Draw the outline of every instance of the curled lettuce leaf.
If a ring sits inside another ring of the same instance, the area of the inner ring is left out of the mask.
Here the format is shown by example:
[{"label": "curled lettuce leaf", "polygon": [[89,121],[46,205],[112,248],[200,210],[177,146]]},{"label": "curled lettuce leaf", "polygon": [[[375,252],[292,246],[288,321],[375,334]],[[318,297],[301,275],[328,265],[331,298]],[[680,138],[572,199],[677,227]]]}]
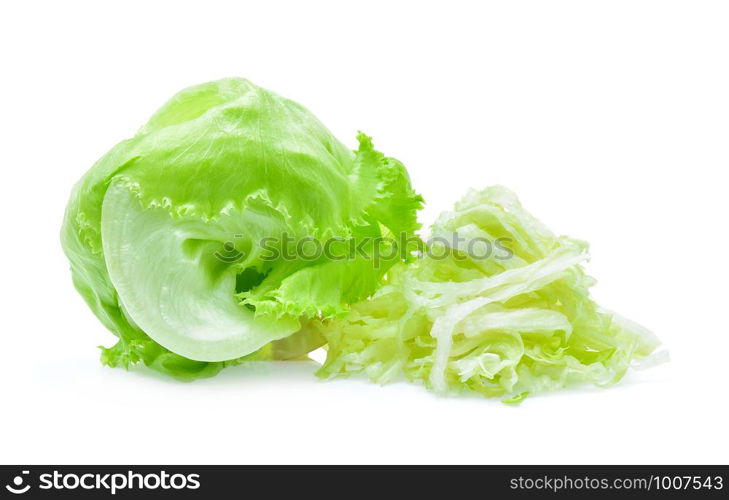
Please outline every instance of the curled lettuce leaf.
[{"label": "curled lettuce leaf", "polygon": [[347,149],[306,108],[242,79],[225,79],[185,89],[158,110],[133,138],[123,141],[102,157],[74,187],[62,227],[62,245],[70,261],[74,284],[98,318],[120,339],[114,347],[103,350],[102,361],[111,366],[127,366],[140,362],[163,373],[186,379],[213,375],[226,365],[245,359],[298,358],[324,342],[315,330],[301,330],[301,320],[340,315],[375,291],[384,273],[400,258],[374,264],[370,258],[336,259],[265,258],[261,240],[282,241],[283,237],[350,240],[393,233],[412,234],[417,227],[416,214],[423,200],[412,190],[404,165],[375,151],[370,138],[360,133],[358,152]]},{"label": "curled lettuce leaf", "polygon": [[[327,358],[318,375],[326,378],[365,372],[374,382],[385,383],[405,377],[441,393],[473,391],[489,396],[508,398],[503,402],[518,403],[530,394],[586,382],[605,387],[620,380],[632,362],[647,359],[660,344],[649,331],[599,307],[588,295],[594,280],[585,274],[582,265],[588,259],[586,242],[556,235],[525,211],[514,194],[499,185],[481,191],[471,191],[451,211],[440,216],[432,229],[433,247],[442,246],[446,253],[433,248],[420,260],[408,266],[399,265],[391,269],[382,288],[370,299],[355,305],[348,317],[312,323],[327,340]],[[474,251],[484,242],[499,243],[491,254]]]}]

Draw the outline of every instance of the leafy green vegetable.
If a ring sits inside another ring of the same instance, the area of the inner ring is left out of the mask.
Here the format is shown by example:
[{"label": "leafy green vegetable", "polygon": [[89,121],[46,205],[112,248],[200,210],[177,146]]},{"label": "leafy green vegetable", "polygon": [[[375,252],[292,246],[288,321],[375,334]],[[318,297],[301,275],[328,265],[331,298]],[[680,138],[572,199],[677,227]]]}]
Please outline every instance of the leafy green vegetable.
[{"label": "leafy green vegetable", "polygon": [[[470,390],[489,396],[507,396],[506,403],[518,403],[530,394],[584,381],[604,386],[620,380],[633,360],[645,359],[659,346],[656,338],[643,328],[602,309],[590,298],[588,288],[595,282],[585,274],[580,264],[587,259],[587,244],[573,239],[556,236],[521,207],[515,195],[498,185],[479,192],[472,191],[456,205],[454,212],[442,214],[432,229],[433,247],[424,258],[410,265],[399,265],[391,269],[385,285],[370,299],[357,304],[346,318],[311,323],[328,341],[328,356],[319,373],[324,378],[363,372],[376,382],[385,383],[404,377],[421,382],[440,393]],[[491,253],[484,252],[486,243],[492,243]]]},{"label": "leafy green vegetable", "polygon": [[102,361],[110,366],[127,366],[139,362],[167,374],[186,379],[213,375],[226,365],[244,359],[296,358],[321,345],[322,339],[315,330],[300,330],[302,319],[343,315],[349,305],[374,293],[384,273],[398,258],[374,264],[371,258],[342,259],[324,256],[314,259],[265,257],[260,242],[269,238],[280,251],[285,234],[295,238],[338,238],[346,241],[387,234],[411,234],[417,228],[416,213],[423,201],[412,189],[404,165],[375,151],[369,137],[359,134],[359,151],[351,152],[303,107],[242,79],[224,79],[183,90],[162,107],[133,138],[122,142],[100,159],[75,186],[68,205],[62,230],[62,245],[70,261],[74,285],[103,324],[120,338],[114,347],[103,350]]},{"label": "leafy green vegetable", "polygon": [[[599,307],[588,295],[594,282],[581,268],[588,255],[586,242],[556,236],[523,208],[513,193],[499,186],[471,192],[432,226],[432,244],[426,249],[414,233],[423,199],[412,190],[405,166],[375,150],[370,138],[360,133],[358,151],[350,151],[303,107],[241,79],[224,79],[183,90],[160,109],[134,137],[115,146],[74,186],[62,229],[62,245],[70,261],[75,286],[102,323],[120,339],[112,348],[102,348],[102,363],[126,367],[138,363],[183,380],[205,377],[245,360],[298,359],[326,343],[328,354],[318,374],[326,378],[363,372],[379,384],[405,377],[442,393],[474,391],[517,405],[531,394],[582,382],[606,385],[619,381],[631,364],[653,359],[659,341],[647,330]],[[306,258],[302,252],[289,253],[289,241],[336,242],[329,250]],[[415,245],[426,253],[417,261],[409,254]]]}]

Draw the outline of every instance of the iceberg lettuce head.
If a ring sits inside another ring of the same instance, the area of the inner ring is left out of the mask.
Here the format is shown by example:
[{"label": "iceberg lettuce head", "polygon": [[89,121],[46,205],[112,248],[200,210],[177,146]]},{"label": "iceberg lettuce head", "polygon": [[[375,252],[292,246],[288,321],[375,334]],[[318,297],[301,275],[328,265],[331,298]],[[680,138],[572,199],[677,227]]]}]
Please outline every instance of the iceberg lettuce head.
[{"label": "iceberg lettuce head", "polygon": [[342,243],[371,236],[413,234],[422,200],[412,189],[403,164],[376,151],[369,137],[359,134],[359,148],[355,153],[343,145],[304,107],[242,79],[226,79],[184,89],[157,111],[133,138],[121,142],[100,159],[75,186],[66,210],[61,243],[70,261],[74,285],[101,322],[119,338],[115,346],[103,350],[102,361],[112,366],[140,363],[181,379],[213,375],[225,365],[243,358],[295,358],[320,345],[323,340],[312,330],[299,331],[302,319],[337,316],[375,291],[388,268],[398,259],[375,263],[367,256],[347,259],[336,253],[309,258],[283,257],[285,239],[334,239]]}]

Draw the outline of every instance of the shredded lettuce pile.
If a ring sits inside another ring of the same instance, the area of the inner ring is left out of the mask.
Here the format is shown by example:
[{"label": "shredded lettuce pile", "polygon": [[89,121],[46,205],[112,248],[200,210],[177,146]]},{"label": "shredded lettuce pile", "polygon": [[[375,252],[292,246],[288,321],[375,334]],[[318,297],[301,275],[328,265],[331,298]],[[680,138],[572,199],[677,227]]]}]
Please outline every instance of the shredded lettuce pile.
[{"label": "shredded lettuce pile", "polygon": [[[603,386],[617,382],[632,364],[650,357],[658,345],[657,339],[645,329],[597,306],[588,293],[594,281],[582,271],[588,249],[586,243],[554,234],[522,208],[515,195],[500,186],[472,192],[434,223],[429,246],[419,240],[417,214],[424,200],[412,189],[405,166],[375,150],[369,137],[360,133],[358,151],[347,150],[306,108],[242,79],[230,78],[189,88],[172,97],[131,139],[123,141],[102,157],[74,187],[63,222],[61,243],[70,262],[74,285],[98,318],[119,339],[114,346],[102,349],[102,363],[126,368],[137,363],[184,381],[214,375],[223,367],[247,360],[300,359],[323,345],[328,355],[318,375],[328,378],[362,372],[380,384],[403,378],[422,383],[439,393],[472,391],[518,403],[527,395],[585,381]],[[328,252],[311,258],[286,256],[286,239],[338,242]]]},{"label": "shredded lettuce pile", "polygon": [[[386,283],[371,299],[355,305],[347,318],[313,323],[327,340],[327,360],[318,372],[324,378],[363,372],[380,384],[403,378],[419,382],[440,393],[475,391],[487,396],[506,397],[506,402],[518,402],[528,394],[555,389],[582,382],[605,386],[620,380],[632,362],[647,358],[658,347],[658,340],[645,329],[599,307],[588,295],[594,280],[585,274],[581,264],[588,258],[586,242],[556,236],[523,208],[514,194],[499,185],[480,191],[470,191],[455,207],[455,211],[442,214],[432,228],[433,241],[452,242],[449,252],[433,250],[412,265],[400,265],[390,270]],[[474,250],[488,242],[501,242],[500,251]]]}]

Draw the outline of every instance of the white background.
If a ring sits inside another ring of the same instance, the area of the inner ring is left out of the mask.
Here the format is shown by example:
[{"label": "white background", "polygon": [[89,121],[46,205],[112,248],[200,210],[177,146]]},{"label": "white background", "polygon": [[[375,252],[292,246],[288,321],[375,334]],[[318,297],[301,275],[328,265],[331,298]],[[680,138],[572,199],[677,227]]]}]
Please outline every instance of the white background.
[{"label": "white background", "polygon": [[[728,463],[727,400],[729,357],[727,236],[729,144],[729,3],[704,1],[506,2],[205,2],[7,2],[0,8],[1,86],[0,213],[2,218],[0,328],[0,462],[18,463]],[[168,98],[182,87],[226,76],[242,76],[304,104],[350,147],[359,128],[373,136],[379,149],[402,160],[428,203],[421,220],[429,223],[469,188],[501,183],[518,192],[525,206],[558,232],[591,241],[593,258],[587,270],[600,281],[593,294],[606,306],[648,326],[662,338],[672,355],[671,363],[632,375],[616,388],[576,390],[533,397],[517,408],[478,398],[438,398],[419,387],[403,384],[381,387],[360,379],[322,382],[313,377],[314,363],[249,365],[226,370],[214,379],[185,384],[144,373],[103,368],[96,345],[114,342],[73,289],[58,234],[70,187],[111,146],[130,135]]]}]

